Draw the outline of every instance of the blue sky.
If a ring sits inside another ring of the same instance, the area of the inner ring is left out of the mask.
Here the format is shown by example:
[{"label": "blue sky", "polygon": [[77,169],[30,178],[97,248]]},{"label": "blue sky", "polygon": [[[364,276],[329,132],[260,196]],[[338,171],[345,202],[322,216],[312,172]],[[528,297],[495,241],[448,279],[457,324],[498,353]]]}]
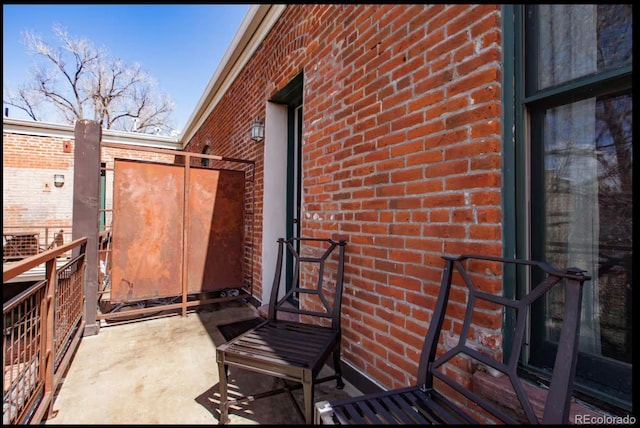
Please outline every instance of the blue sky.
[{"label": "blue sky", "polygon": [[[6,85],[15,88],[26,82],[29,70],[35,59],[27,50],[22,40],[21,32],[28,30],[41,34],[46,41],[55,46],[59,45],[53,34],[52,28],[54,24],[61,24],[72,38],[84,38],[108,49],[110,57],[120,58],[129,63],[139,63],[145,71],[157,80],[159,90],[169,94],[175,103],[173,119],[176,128],[181,131],[189,118],[226,51],[249,7],[243,4],[149,5],[99,5],[4,4],[3,9],[3,92]],[[25,119],[29,117],[15,107],[10,107],[9,117]]]}]

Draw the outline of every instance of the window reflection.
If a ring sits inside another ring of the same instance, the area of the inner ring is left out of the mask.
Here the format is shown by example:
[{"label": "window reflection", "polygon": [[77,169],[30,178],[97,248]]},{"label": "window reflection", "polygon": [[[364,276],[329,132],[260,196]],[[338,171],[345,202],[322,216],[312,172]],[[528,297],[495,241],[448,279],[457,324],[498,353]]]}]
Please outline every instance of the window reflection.
[{"label": "window reflection", "polygon": [[632,64],[632,8],[631,4],[608,5],[586,4],[588,5],[555,4],[536,6],[537,13],[538,37],[538,90],[561,84],[575,79]]},{"label": "window reflection", "polygon": [[[625,362],[631,362],[631,325],[632,187],[632,100],[630,93],[621,96],[593,98],[547,110],[544,121],[545,181],[547,190],[545,200],[546,235],[545,250],[548,259],[557,264],[583,267],[593,275],[584,292],[580,344],[580,351],[613,358]],[[561,314],[563,296],[557,294],[547,302],[546,309],[552,322],[547,326],[547,340],[557,341],[556,330]]]}]

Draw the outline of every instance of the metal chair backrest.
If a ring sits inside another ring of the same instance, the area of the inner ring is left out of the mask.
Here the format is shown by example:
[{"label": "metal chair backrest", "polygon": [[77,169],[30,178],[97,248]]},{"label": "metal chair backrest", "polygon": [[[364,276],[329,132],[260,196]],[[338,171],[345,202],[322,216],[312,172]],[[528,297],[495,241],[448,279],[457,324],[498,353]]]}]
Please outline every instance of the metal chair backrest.
[{"label": "metal chair backrest", "polygon": [[[455,358],[469,358],[484,366],[508,376],[522,411],[529,423],[540,423],[517,372],[519,360],[526,338],[526,327],[529,320],[531,305],[543,298],[550,290],[560,288],[564,293],[564,307],[556,355],[542,417],[542,423],[568,423],[576,364],[583,283],[591,279],[583,270],[575,268],[560,270],[544,262],[475,255],[455,256],[445,256],[445,269],[438,298],[423,347],[417,379],[424,390],[432,389],[437,378],[496,417],[507,423],[519,423],[516,419],[493,401],[486,399],[463,385],[444,367],[446,363],[455,364]],[[483,312],[495,310],[502,311],[502,321],[506,319],[506,311],[511,311],[514,321],[513,337],[509,348],[491,357],[487,351],[481,352],[479,345],[472,336],[476,335],[478,326],[472,323],[472,318]],[[499,287],[509,269],[511,274],[527,275],[533,280],[541,279],[525,297],[514,299],[491,293],[491,289],[500,290],[505,286]],[[459,337],[457,344],[448,341],[449,347],[442,353],[436,352],[439,342],[441,347],[443,342],[441,335],[444,325],[449,335],[453,332]],[[462,324],[454,328],[455,320],[446,316],[447,309],[452,304],[457,307],[457,314],[464,313]],[[503,362],[502,353],[507,354]],[[460,301],[466,299],[466,306]]]},{"label": "metal chair backrest", "polygon": [[[331,239],[311,238],[279,238],[276,270],[270,300],[268,315],[268,319],[273,320],[278,319],[278,312],[285,312],[297,314],[299,318],[306,316],[328,319],[332,329],[340,329],[340,317],[343,289],[345,240],[336,241]],[[291,254],[293,265],[291,280],[288,289],[281,293],[279,288],[286,287],[286,281],[281,280],[284,267],[285,253]],[[305,309],[291,305],[291,301],[294,296],[301,300],[307,297]],[[327,269],[328,264],[336,269]],[[338,248],[337,256],[332,257]],[[315,274],[315,280],[309,276]]]}]

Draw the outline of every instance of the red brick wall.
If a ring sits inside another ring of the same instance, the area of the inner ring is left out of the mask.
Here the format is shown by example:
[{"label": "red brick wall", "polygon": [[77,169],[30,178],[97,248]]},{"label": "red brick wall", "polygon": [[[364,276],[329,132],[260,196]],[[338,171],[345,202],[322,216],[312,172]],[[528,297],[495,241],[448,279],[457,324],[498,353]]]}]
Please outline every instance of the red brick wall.
[{"label": "red brick wall", "polygon": [[[40,231],[44,240],[43,227],[62,227],[65,231],[65,239],[70,239],[73,213],[74,147],[74,138],[66,138],[45,136],[17,134],[3,131],[3,227],[13,230],[32,229]],[[156,153],[116,148],[103,148],[101,154],[107,168],[113,169],[113,161],[114,157],[173,163],[174,156]],[[112,200],[112,172],[107,172],[106,206],[110,208]],[[65,185],[57,189],[53,183],[53,174],[65,174]]]},{"label": "red brick wall", "polygon": [[[73,143],[70,139],[13,134],[3,132],[3,227],[24,226],[53,226],[70,227],[72,219],[73,175]],[[53,185],[54,174],[65,174],[65,185],[59,188]],[[70,148],[64,151],[65,144]]]},{"label": "red brick wall", "polygon": [[[448,5],[289,5],[236,80],[187,147],[189,151],[200,152],[204,144],[211,144],[213,154],[256,160],[255,250],[254,287],[260,291],[261,215],[263,163],[261,147],[250,141],[247,132],[252,119],[265,117],[265,103],[298,73],[304,70],[303,203],[302,235],[308,236],[344,238],[348,239],[343,314],[343,359],[389,389],[414,383],[420,349],[438,290],[443,253],[469,253],[501,254],[501,20],[499,5]],[[498,315],[484,313],[486,327],[475,329],[477,342],[490,343],[500,332]]]}]

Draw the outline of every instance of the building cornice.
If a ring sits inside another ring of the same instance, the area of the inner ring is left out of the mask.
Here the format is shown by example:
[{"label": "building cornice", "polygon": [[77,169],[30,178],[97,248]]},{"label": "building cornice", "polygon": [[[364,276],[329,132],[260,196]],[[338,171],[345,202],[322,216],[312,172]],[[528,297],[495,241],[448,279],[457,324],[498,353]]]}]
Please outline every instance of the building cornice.
[{"label": "building cornice", "polygon": [[[23,135],[29,135],[74,140],[75,127],[71,125],[32,121],[31,120],[3,118],[3,133],[7,133]],[[149,134],[118,131],[107,129],[102,129],[102,141],[109,143],[133,145],[156,148],[180,150],[183,148],[176,137],[172,137]]]}]

